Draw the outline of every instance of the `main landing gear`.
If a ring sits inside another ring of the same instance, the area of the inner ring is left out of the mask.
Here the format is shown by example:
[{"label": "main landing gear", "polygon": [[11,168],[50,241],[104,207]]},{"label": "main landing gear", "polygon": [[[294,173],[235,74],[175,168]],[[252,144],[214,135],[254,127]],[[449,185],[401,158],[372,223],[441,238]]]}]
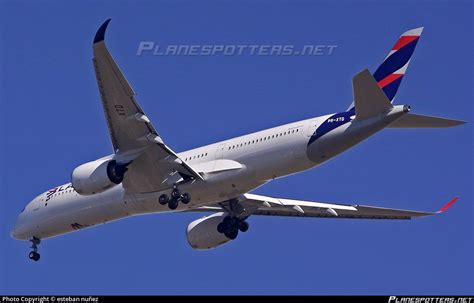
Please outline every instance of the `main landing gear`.
[{"label": "main landing gear", "polygon": [[226,216],[222,222],[218,224],[217,229],[218,233],[223,233],[226,237],[232,240],[236,239],[237,236],[239,231],[244,232],[246,232],[249,228],[249,224],[244,220],[246,219],[240,219],[234,216]]},{"label": "main landing gear", "polygon": [[168,206],[171,210],[175,210],[178,206],[179,202],[182,202],[183,204],[187,204],[191,201],[191,197],[189,193],[181,193],[179,189],[178,189],[176,185],[174,185],[170,195],[164,194],[160,195],[159,199],[159,203],[162,205],[168,204]]},{"label": "main landing gear", "polygon": [[32,251],[29,254],[29,258],[32,260],[37,261],[40,259],[40,255],[38,252],[38,245],[40,244],[41,240],[35,237],[33,237],[30,241],[32,244],[31,249],[32,247]]}]

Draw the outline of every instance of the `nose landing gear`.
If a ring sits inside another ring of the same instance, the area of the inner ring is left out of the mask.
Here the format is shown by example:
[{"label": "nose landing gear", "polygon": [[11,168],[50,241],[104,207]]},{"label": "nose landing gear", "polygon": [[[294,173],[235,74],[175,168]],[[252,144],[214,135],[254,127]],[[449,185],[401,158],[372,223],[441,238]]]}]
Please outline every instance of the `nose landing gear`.
[{"label": "nose landing gear", "polygon": [[37,261],[40,259],[40,255],[38,252],[38,245],[40,244],[41,240],[35,237],[33,237],[30,241],[32,244],[31,249],[32,247],[32,251],[29,254],[29,258],[32,260]]},{"label": "nose landing gear", "polygon": [[217,229],[218,233],[223,233],[226,237],[232,240],[236,239],[237,236],[239,231],[244,232],[246,232],[249,228],[249,224],[244,220],[246,219],[240,219],[234,216],[226,216],[222,222],[218,224]]},{"label": "nose landing gear", "polygon": [[164,194],[160,195],[159,199],[159,203],[162,205],[168,204],[168,207],[172,210],[176,209],[181,201],[183,204],[187,204],[191,201],[191,197],[189,193],[181,193],[181,192],[176,185],[174,185],[170,195]]}]

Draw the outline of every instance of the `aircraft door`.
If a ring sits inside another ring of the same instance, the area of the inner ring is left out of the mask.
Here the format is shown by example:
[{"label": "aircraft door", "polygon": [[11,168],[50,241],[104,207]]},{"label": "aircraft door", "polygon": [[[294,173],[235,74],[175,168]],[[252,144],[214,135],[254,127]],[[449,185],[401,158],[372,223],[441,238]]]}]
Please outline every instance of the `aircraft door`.
[{"label": "aircraft door", "polygon": [[310,121],[309,124],[307,132],[307,136],[310,137],[314,134],[318,126],[317,120],[312,120],[314,121]]}]

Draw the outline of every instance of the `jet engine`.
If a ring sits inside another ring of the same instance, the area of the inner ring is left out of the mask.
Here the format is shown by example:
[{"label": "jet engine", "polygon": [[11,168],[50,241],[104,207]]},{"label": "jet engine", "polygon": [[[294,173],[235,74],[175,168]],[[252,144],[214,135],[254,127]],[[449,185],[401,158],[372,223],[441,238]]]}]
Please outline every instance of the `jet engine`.
[{"label": "jet engine", "polygon": [[218,223],[219,225],[227,215],[223,212],[219,212],[199,219],[192,222],[188,225],[187,230],[187,238],[188,242],[192,248],[201,250],[214,248],[226,243],[230,241],[223,233],[219,233],[217,230]]},{"label": "jet engine", "polygon": [[126,170],[129,163],[123,164],[118,163],[114,160],[106,159],[108,160],[101,159],[83,164],[74,169],[72,176],[72,185],[76,192],[82,195],[90,195],[102,192],[110,188],[119,184],[123,181]]}]

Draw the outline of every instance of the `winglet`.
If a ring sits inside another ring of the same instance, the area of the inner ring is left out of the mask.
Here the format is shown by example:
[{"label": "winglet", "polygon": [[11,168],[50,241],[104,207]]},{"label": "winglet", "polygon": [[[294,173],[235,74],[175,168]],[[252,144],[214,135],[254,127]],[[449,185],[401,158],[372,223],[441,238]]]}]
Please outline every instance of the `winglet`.
[{"label": "winglet", "polygon": [[94,44],[100,42],[104,40],[105,33],[108,25],[111,20],[111,18],[109,18],[101,25],[96,34],[93,42]]},{"label": "winglet", "polygon": [[459,196],[455,197],[447,203],[441,208],[437,211],[437,213],[441,213],[447,210],[457,201],[459,197],[457,197]]}]

